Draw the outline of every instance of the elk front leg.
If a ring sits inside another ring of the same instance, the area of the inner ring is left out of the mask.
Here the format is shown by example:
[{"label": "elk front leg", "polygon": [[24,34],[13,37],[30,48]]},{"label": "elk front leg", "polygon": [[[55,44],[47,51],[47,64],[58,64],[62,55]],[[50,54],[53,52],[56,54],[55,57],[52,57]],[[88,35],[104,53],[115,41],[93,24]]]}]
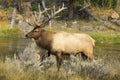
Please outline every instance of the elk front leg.
[{"label": "elk front leg", "polygon": [[57,63],[58,72],[59,72],[62,62],[62,57],[61,53],[57,53],[56,57]]},{"label": "elk front leg", "polygon": [[48,57],[50,57],[51,53],[51,51],[49,51],[48,51],[46,56],[46,54],[42,55],[41,60],[41,62],[47,58]]}]

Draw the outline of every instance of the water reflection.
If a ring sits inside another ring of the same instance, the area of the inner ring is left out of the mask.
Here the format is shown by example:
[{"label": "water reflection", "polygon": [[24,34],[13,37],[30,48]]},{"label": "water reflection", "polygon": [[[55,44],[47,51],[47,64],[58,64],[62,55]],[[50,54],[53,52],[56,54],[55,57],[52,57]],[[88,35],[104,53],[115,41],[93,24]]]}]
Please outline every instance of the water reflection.
[{"label": "water reflection", "polygon": [[106,56],[116,59],[120,58],[120,43],[97,43],[95,47],[94,53],[97,58],[100,58]]},{"label": "water reflection", "polygon": [[16,40],[10,40],[4,39],[0,39],[0,58],[2,58],[6,56],[10,57],[14,56],[12,55],[15,54],[16,52],[16,54],[22,51],[23,51],[23,50],[27,44],[28,42],[28,40],[22,40],[24,39]]}]

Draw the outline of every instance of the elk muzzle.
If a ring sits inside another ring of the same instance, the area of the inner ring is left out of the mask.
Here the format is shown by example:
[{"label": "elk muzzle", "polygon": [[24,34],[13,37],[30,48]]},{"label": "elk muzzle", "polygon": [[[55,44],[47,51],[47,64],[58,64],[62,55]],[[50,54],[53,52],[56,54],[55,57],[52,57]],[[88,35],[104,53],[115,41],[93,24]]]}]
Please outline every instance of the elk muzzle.
[{"label": "elk muzzle", "polygon": [[29,33],[28,33],[24,36],[27,38],[32,38],[31,34]]}]

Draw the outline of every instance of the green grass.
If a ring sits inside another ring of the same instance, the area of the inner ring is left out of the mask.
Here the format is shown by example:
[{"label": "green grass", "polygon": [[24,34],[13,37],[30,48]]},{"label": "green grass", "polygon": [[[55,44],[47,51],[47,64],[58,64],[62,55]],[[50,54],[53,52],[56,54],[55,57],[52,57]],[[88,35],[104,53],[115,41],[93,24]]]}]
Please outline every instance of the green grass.
[{"label": "green grass", "polygon": [[87,34],[91,35],[97,42],[101,42],[112,43],[120,43],[120,33],[118,32],[104,31],[106,32],[87,32]]},{"label": "green grass", "polygon": [[5,29],[0,31],[0,38],[15,39],[21,38],[19,37],[23,34],[22,31],[21,31],[16,27],[15,27],[11,29]]},{"label": "green grass", "polygon": [[51,27],[47,27],[46,29],[52,31],[64,31],[72,33],[76,32],[79,33],[85,33],[93,37],[96,41],[97,42],[101,42],[114,43],[120,43],[120,32],[117,32],[109,30],[105,31],[84,31],[84,32],[77,30],[69,28],[59,28],[53,27],[55,28]]},{"label": "green grass", "polygon": [[5,21],[1,22],[0,20],[0,38],[12,39],[16,39],[20,38],[20,36],[24,33],[20,30],[19,29],[16,25],[12,27],[14,28],[10,29],[8,22],[9,21]]}]

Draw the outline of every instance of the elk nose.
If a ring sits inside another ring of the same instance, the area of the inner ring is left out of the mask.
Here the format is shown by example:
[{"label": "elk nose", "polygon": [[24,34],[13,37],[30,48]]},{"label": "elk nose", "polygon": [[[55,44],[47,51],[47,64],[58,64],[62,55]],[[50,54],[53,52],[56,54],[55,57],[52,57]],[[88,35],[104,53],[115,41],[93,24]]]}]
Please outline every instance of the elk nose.
[{"label": "elk nose", "polygon": [[23,39],[27,39],[28,37],[28,35],[23,35],[22,37]]},{"label": "elk nose", "polygon": [[25,36],[26,37],[28,37],[27,33]]}]

